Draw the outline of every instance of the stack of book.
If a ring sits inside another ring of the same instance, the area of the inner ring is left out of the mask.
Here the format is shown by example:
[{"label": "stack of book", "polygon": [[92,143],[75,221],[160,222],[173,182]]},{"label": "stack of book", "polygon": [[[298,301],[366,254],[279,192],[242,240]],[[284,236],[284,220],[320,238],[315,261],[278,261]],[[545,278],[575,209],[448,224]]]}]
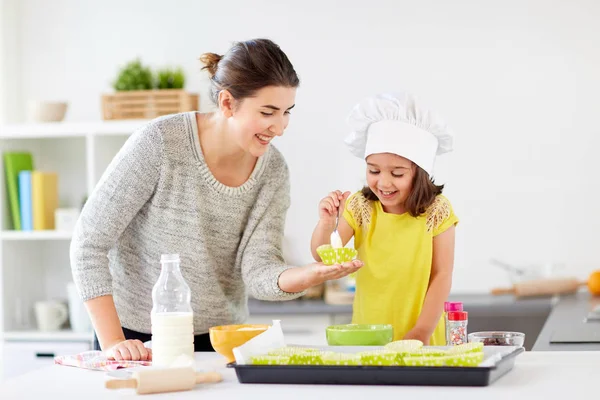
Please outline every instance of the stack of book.
[{"label": "stack of book", "polygon": [[12,229],[21,231],[44,230],[55,230],[55,211],[58,206],[58,175],[54,172],[41,171],[34,169],[32,153],[27,152],[7,152],[3,153],[5,176]]}]

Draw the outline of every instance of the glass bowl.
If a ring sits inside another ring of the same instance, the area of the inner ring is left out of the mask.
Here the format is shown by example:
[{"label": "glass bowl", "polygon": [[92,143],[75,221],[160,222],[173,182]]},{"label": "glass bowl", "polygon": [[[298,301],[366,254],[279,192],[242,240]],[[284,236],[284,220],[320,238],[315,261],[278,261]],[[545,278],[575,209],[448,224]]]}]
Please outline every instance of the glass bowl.
[{"label": "glass bowl", "polygon": [[525,334],[520,332],[498,331],[485,331],[483,332],[476,332],[468,334],[468,342],[480,342],[484,344],[484,346],[516,346],[523,347],[525,339]]}]

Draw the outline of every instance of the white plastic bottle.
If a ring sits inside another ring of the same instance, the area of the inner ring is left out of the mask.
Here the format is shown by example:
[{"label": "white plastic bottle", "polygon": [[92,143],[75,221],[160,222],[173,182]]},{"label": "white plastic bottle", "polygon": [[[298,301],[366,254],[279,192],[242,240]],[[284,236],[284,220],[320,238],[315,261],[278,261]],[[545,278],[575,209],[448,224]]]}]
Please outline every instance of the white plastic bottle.
[{"label": "white plastic bottle", "polygon": [[152,365],[158,367],[169,367],[176,360],[182,356],[189,356],[189,362],[193,363],[194,357],[194,337],[193,314],[191,306],[191,292],[180,271],[180,259],[178,254],[162,254],[161,259],[161,273],[152,291],[153,305],[151,314],[152,332]]}]

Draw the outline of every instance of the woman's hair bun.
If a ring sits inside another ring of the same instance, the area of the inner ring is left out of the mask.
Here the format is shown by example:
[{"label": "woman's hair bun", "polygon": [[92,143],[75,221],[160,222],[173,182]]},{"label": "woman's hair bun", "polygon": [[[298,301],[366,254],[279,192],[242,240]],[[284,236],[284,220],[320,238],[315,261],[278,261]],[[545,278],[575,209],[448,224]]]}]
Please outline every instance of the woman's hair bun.
[{"label": "woman's hair bun", "polygon": [[200,57],[200,61],[205,65],[202,69],[206,69],[209,73],[212,79],[216,74],[219,61],[224,57],[215,53],[205,53]]}]

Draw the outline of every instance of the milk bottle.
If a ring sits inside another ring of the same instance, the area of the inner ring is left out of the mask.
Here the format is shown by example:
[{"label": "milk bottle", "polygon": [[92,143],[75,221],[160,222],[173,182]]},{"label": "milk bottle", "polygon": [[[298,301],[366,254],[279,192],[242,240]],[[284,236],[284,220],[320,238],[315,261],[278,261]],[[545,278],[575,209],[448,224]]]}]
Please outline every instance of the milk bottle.
[{"label": "milk bottle", "polygon": [[183,355],[190,357],[189,361],[193,363],[194,355],[194,337],[193,314],[191,306],[191,292],[180,271],[180,260],[178,254],[162,254],[161,259],[161,273],[152,291],[153,306],[151,314],[152,354],[153,366],[162,367],[168,367],[178,358]]}]

